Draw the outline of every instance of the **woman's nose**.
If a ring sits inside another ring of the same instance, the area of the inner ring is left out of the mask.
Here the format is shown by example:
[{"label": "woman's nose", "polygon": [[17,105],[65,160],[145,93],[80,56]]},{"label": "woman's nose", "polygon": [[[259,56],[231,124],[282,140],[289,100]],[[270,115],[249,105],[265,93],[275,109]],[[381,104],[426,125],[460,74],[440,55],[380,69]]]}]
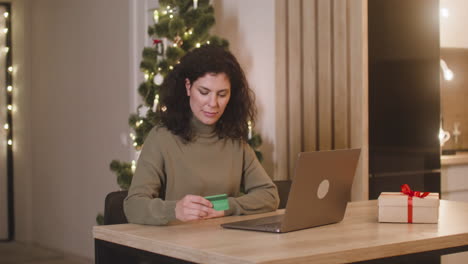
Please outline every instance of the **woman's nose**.
[{"label": "woman's nose", "polygon": [[218,105],[218,97],[215,95],[213,95],[209,97],[209,102],[208,102],[210,107],[217,107]]}]

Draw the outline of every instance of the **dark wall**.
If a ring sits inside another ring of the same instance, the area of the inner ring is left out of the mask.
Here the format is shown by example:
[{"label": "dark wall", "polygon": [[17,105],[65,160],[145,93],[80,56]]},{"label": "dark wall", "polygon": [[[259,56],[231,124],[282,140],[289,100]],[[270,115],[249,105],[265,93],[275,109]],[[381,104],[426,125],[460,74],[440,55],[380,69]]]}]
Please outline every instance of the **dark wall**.
[{"label": "dark wall", "polygon": [[434,186],[435,179],[426,180],[426,172],[432,177],[436,177],[432,170],[440,169],[440,148],[438,138],[440,115],[440,83],[439,0],[373,0],[368,2],[369,48],[369,161],[371,198],[382,191],[400,191],[396,188],[401,184],[414,181],[420,189],[431,189],[431,191],[438,191],[439,186]]}]

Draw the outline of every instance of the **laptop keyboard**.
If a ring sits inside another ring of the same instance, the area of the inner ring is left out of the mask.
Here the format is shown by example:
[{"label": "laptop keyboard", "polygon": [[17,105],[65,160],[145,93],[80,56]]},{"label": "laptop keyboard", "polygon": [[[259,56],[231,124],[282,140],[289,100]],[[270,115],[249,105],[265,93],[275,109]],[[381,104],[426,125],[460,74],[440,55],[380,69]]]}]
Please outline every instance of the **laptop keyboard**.
[{"label": "laptop keyboard", "polygon": [[281,231],[280,230],[282,222],[281,222],[284,217],[284,214],[280,215],[276,215],[268,217],[264,217],[248,220],[241,221],[237,222],[229,223],[222,225],[222,226],[230,228],[247,229],[250,230],[265,231],[277,233]]},{"label": "laptop keyboard", "polygon": [[256,224],[257,227],[261,227],[262,230],[273,232],[279,232],[284,215],[277,215],[269,217],[268,217],[261,219],[257,219],[258,222]]},{"label": "laptop keyboard", "polygon": [[263,230],[273,232],[277,232],[279,231],[281,226],[281,222],[275,222],[277,223],[272,223],[260,225],[258,226],[261,226]]}]

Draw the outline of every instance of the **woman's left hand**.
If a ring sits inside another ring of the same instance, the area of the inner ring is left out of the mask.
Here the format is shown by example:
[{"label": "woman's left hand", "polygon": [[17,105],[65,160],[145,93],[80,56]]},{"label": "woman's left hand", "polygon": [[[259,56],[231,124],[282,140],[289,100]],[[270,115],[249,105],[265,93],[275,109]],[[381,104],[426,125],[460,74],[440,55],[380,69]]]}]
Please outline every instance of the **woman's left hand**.
[{"label": "woman's left hand", "polygon": [[217,211],[213,209],[212,211],[211,209],[207,216],[203,217],[203,219],[207,219],[221,217],[225,216],[225,212],[223,211]]}]

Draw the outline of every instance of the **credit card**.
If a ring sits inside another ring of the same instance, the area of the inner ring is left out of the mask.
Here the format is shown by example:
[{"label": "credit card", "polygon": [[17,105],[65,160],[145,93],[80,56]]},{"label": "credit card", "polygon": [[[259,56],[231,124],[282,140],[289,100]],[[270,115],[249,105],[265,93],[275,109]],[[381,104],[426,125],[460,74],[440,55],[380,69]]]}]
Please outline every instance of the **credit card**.
[{"label": "credit card", "polygon": [[228,198],[227,194],[221,194],[219,195],[208,196],[204,197],[204,198],[210,201],[213,205],[213,209],[217,211],[221,211],[228,210],[229,208]]}]

